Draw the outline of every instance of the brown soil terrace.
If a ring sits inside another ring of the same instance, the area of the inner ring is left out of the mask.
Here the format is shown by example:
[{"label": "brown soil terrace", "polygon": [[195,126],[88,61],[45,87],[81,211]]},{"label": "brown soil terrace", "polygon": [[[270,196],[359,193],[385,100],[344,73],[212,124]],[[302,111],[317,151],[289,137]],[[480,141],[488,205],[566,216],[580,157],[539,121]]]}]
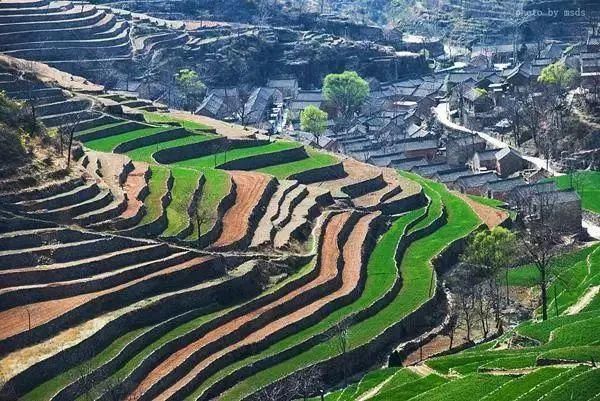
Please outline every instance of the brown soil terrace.
[{"label": "brown soil terrace", "polygon": [[[348,295],[359,285],[362,267],[364,266],[361,253],[362,247],[357,245],[364,242],[369,230],[369,224],[377,216],[373,214],[364,217],[357,223],[348,240],[349,246],[345,246],[343,252],[344,267],[342,273],[342,285],[339,289],[292,313],[272,322],[244,339],[213,355],[199,364],[183,378],[168,390],[155,399],[158,400],[167,400],[192,379],[203,369],[219,358],[230,353],[243,346],[258,342],[279,331],[289,325],[300,321],[308,316],[319,313],[322,308],[334,300]],[[336,257],[332,253],[324,255],[322,263],[335,266],[340,255]],[[336,248],[334,243],[330,249]]]},{"label": "brown soil terrace", "polygon": [[[96,92],[100,93],[104,90],[103,86],[91,83],[84,78],[67,73],[39,62],[19,59],[4,54],[0,54],[0,65],[6,69],[14,71],[17,73],[24,71],[33,73],[39,80],[51,86],[55,86],[69,90],[89,92]],[[28,2],[25,0],[22,3]]]},{"label": "brown soil terrace", "polygon": [[484,223],[491,229],[502,224],[505,220],[509,218],[509,213],[487,206],[475,201],[469,197],[463,194],[454,191],[454,194],[458,196],[466,202],[475,212]]},{"label": "brown soil terrace", "polygon": [[[335,279],[339,272],[337,266],[338,259],[341,255],[341,250],[337,247],[338,236],[351,215],[349,211],[332,217],[325,229],[325,233],[321,248],[319,276],[314,280],[302,286],[273,302],[257,310],[233,320],[210,332],[201,338],[174,353],[154,369],[138,386],[130,395],[136,399],[146,393],[154,383],[178,366],[192,354],[207,345],[234,331],[245,324],[255,319],[259,319],[262,315],[279,306],[292,301],[307,291]],[[233,350],[247,343],[258,341],[266,335],[274,332],[299,319],[312,313],[325,302],[340,296],[334,293],[281,319],[277,320],[258,330],[251,335],[229,347],[224,349],[198,364],[185,376],[169,389],[156,399],[166,399],[184,385],[209,364],[220,356]],[[348,264],[346,275],[343,278],[347,286],[356,285],[360,274],[360,254],[358,260]],[[361,234],[353,234],[356,236],[365,235],[368,228],[368,223],[362,223],[356,228]]]},{"label": "brown soil terrace", "polygon": [[131,172],[129,174],[123,188],[124,192],[127,196],[128,201],[127,203],[127,207],[120,217],[126,219],[135,216],[143,205],[143,202],[137,198],[141,190],[146,184],[145,174],[148,168],[144,163],[135,163],[135,169]]},{"label": "brown soil terrace", "polygon": [[356,183],[368,180],[378,176],[380,174],[380,170],[376,167],[365,164],[353,159],[347,158],[342,163],[348,176],[343,178],[334,180],[321,182],[316,184],[317,186],[331,190],[338,190],[345,186]]},{"label": "brown soil terrace", "polygon": [[212,257],[199,257],[183,263],[168,267],[162,270],[138,279],[107,289],[101,291],[84,294],[62,299],[58,299],[34,303],[13,308],[0,312],[0,320],[2,324],[0,327],[0,341],[28,330],[28,311],[31,318],[31,328],[35,328],[48,322],[71,310],[84,304],[94,299],[111,293],[115,293],[142,281],[163,275],[165,276],[182,270],[195,268],[212,259]]},{"label": "brown soil terrace", "polygon": [[216,248],[231,245],[242,239],[247,234],[249,227],[249,221],[253,211],[258,203],[272,178],[266,175],[257,173],[242,171],[231,171],[232,178],[236,186],[236,198],[235,203],[225,214],[223,218],[223,230],[220,236],[212,246]]}]

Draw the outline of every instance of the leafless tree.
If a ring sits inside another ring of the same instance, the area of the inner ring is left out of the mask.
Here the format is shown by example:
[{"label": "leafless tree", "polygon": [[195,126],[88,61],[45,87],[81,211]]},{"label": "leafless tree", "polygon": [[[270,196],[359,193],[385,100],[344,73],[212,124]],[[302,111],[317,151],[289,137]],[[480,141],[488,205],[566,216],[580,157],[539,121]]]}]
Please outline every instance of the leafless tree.
[{"label": "leafless tree", "polygon": [[64,141],[67,140],[67,169],[70,168],[71,161],[72,157],[72,150],[75,131],[76,133],[78,129],[82,118],[81,113],[70,113],[65,115],[65,118],[62,125],[59,128],[59,134],[60,138],[61,154],[63,153],[64,149]]},{"label": "leafless tree", "polygon": [[548,316],[548,302],[547,289],[549,284],[555,276],[552,268],[552,262],[556,256],[565,246],[563,238],[566,232],[567,222],[562,220],[556,201],[557,193],[549,191],[538,185],[534,187],[530,187],[515,196],[515,201],[522,213],[524,223],[519,238],[524,253],[537,269],[539,274],[538,283],[540,290],[540,302],[542,309],[542,319],[546,320]]},{"label": "leafless tree", "polygon": [[37,106],[39,99],[36,84],[33,80],[35,67],[34,61],[25,61],[23,71],[21,71],[19,78],[25,85],[26,98],[25,103],[29,112],[30,130],[32,135],[37,131]]},{"label": "leafless tree", "polygon": [[335,325],[334,329],[332,334],[333,346],[336,352],[340,355],[343,374],[343,382],[346,386],[349,373],[348,364],[349,364],[348,357],[348,342],[349,330],[347,325],[344,321]]},{"label": "leafless tree", "polygon": [[196,226],[198,233],[197,246],[201,248],[202,229],[206,224],[212,221],[212,217],[209,212],[201,207],[201,198],[199,195],[196,200],[196,205],[194,214]]}]

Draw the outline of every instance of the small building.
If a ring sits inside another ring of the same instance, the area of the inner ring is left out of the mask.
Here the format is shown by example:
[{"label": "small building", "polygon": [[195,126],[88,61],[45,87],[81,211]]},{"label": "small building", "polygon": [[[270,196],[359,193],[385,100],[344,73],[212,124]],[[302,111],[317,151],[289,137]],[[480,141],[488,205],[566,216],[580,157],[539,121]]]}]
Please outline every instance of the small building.
[{"label": "small building", "polygon": [[453,168],[445,162],[439,162],[437,163],[433,163],[425,165],[419,165],[412,168],[411,167],[411,171],[417,174],[428,178],[432,177],[439,172],[451,170]]},{"label": "small building", "polygon": [[403,149],[404,157],[411,158],[419,157],[431,160],[435,158],[438,152],[438,139],[429,137],[419,137],[411,139],[405,141],[400,144]]},{"label": "small building", "polygon": [[483,173],[460,177],[455,181],[454,185],[461,193],[465,193],[473,195],[486,196],[487,192],[487,184],[498,181],[499,179],[497,175],[493,172],[487,172]]},{"label": "small building", "polygon": [[517,172],[522,170],[526,167],[527,163],[523,158],[519,152],[512,148],[508,147],[502,149],[497,152],[495,156],[497,161],[496,164],[496,171],[501,177],[505,178]]},{"label": "small building", "polygon": [[465,102],[464,107],[466,112],[474,116],[481,113],[487,113],[494,109],[494,103],[492,98],[488,96],[487,90],[480,88],[471,88],[464,93],[464,100]]},{"label": "small building", "polygon": [[308,132],[302,131],[290,131],[290,136],[294,139],[306,145],[316,148],[318,148],[337,153],[341,151],[341,144],[337,139],[331,138],[325,135],[322,135],[317,138],[314,134]]},{"label": "small building", "polygon": [[390,167],[401,170],[409,171],[415,167],[420,166],[424,166],[428,164],[427,160],[424,158],[414,157],[416,158],[409,158],[395,159],[390,162]]},{"label": "small building", "polygon": [[248,124],[253,125],[257,125],[268,120],[274,105],[283,103],[283,96],[278,89],[263,87],[257,87],[251,94],[244,106],[244,116]]},{"label": "small building", "polygon": [[279,90],[282,94],[284,98],[289,99],[294,99],[297,97],[299,90],[298,80],[294,78],[280,78],[276,79],[269,79],[266,86],[269,88],[273,88]]},{"label": "small building", "polygon": [[322,108],[325,101],[324,96],[321,90],[299,90],[297,95],[289,104],[289,116],[290,120],[294,121],[298,121],[300,117],[300,113],[307,107],[312,105],[318,108]]},{"label": "small building", "polygon": [[446,155],[448,163],[452,165],[463,165],[473,157],[476,152],[483,152],[486,148],[487,144],[485,140],[478,135],[470,134],[449,137],[446,144]]},{"label": "small building", "polygon": [[550,225],[555,227],[562,232],[573,234],[581,232],[582,228],[582,212],[581,199],[575,190],[567,191],[554,191],[532,196],[528,218],[538,219],[542,218]]},{"label": "small building", "polygon": [[488,182],[485,186],[485,196],[494,199],[500,200],[505,202],[509,201],[511,192],[516,188],[527,184],[522,177],[515,177],[513,178],[503,179],[491,182]]},{"label": "small building", "polygon": [[481,152],[476,152],[471,160],[471,164],[473,171],[492,170],[496,170],[497,160],[496,155],[500,149],[492,149],[488,150],[485,150]]},{"label": "small building", "polygon": [[600,36],[591,36],[588,38],[587,45],[587,52],[592,52],[592,53],[596,52],[600,52]]},{"label": "small building", "polygon": [[235,88],[218,88],[214,89],[211,89],[198,108],[195,113],[199,115],[203,115],[209,117],[222,120],[231,117],[239,111],[240,107],[240,102],[239,91]]},{"label": "small building", "polygon": [[434,175],[433,178],[435,180],[448,185],[453,189],[458,189],[454,184],[459,178],[473,175],[473,173],[470,169],[466,168],[455,168],[453,169],[439,172]]}]

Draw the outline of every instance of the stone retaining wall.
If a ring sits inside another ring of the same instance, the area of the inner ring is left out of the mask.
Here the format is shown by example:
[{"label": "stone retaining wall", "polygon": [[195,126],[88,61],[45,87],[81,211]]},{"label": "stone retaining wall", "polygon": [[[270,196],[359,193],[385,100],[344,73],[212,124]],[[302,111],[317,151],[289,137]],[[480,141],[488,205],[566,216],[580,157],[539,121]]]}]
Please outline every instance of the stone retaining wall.
[{"label": "stone retaining wall", "polygon": [[189,132],[182,128],[178,128],[160,132],[155,134],[141,137],[125,142],[118,144],[113,150],[114,153],[126,153],[135,149],[156,144],[167,141],[183,138],[190,136]]},{"label": "stone retaining wall", "polygon": [[287,178],[291,180],[296,180],[303,184],[310,184],[318,182],[333,180],[343,178],[347,176],[347,174],[342,163],[340,162],[333,165],[321,167],[293,174]]},{"label": "stone retaining wall", "polygon": [[305,148],[302,146],[300,147],[274,152],[259,154],[238,159],[223,163],[218,166],[220,169],[231,170],[253,170],[285,163],[302,160],[308,158]]},{"label": "stone retaining wall", "polygon": [[224,148],[227,143],[227,138],[223,137],[216,138],[201,142],[161,150],[153,154],[153,158],[159,163],[164,164],[171,164],[179,161],[206,156],[214,153],[218,149]]},{"label": "stone retaining wall", "polygon": [[[184,311],[197,309],[199,304],[211,305],[217,299],[229,299],[234,302],[232,295],[243,297],[251,296],[259,291],[259,274],[258,269],[251,269],[243,274],[220,278],[191,291],[180,291],[147,305],[140,309],[131,310],[108,323],[91,336],[74,346],[67,348],[52,356],[30,367],[9,381],[11,387],[17,394],[22,395],[56,375],[57,372],[63,372],[74,366],[81,364],[81,355],[90,355],[109,346],[115,339],[121,336],[127,331],[163,322],[168,319],[180,315]],[[31,342],[21,337],[11,348],[17,349],[26,346]],[[134,354],[120,355],[125,360],[129,360],[135,355]],[[226,263],[232,263],[235,258],[228,258]]]}]

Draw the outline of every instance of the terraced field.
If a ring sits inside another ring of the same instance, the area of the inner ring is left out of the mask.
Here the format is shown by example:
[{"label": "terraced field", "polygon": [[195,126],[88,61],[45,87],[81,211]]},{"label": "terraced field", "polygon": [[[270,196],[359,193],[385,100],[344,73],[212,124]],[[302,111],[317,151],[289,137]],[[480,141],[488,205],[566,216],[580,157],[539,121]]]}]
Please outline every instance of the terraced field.
[{"label": "terraced field", "polygon": [[[0,191],[0,316],[6,324],[0,329],[0,368],[12,391],[24,400],[172,400],[245,399],[294,378],[317,366],[324,386],[335,386],[348,376],[383,365],[396,346],[438,326],[445,319],[445,296],[436,275],[456,261],[456,248],[483,223],[468,202],[438,184],[415,175],[372,166],[281,139],[225,136],[201,124],[162,113],[146,112],[147,122],[129,120],[122,115],[93,114],[77,132],[76,166],[70,175],[51,179],[40,187]],[[472,369],[473,381],[445,377],[447,370],[423,379],[417,372],[394,369],[373,372],[361,382],[337,394],[354,400],[364,393],[394,391],[418,396],[418,390],[448,383],[448,394],[460,394],[465,388],[479,395],[511,382],[503,375],[494,376]],[[560,295],[560,313],[567,313],[567,303],[594,288],[595,278],[579,269],[572,274],[581,283],[579,292]],[[344,353],[339,348],[340,329],[347,338]],[[540,352],[560,350],[540,346]],[[120,99],[133,106],[135,99]],[[519,364],[507,356],[505,363]]]},{"label": "terraced field", "polygon": [[[558,298],[558,315],[544,322],[532,320],[521,324],[498,339],[452,355],[438,357],[425,361],[426,367],[390,368],[367,374],[357,383],[326,395],[325,400],[348,400],[352,399],[377,400],[405,399],[416,400],[483,400],[487,401],[506,400],[596,400],[600,393],[600,372],[595,363],[598,357],[598,330],[600,319],[600,297],[597,291],[600,268],[600,248],[596,245],[560,258],[555,264],[555,268],[564,276],[564,280],[558,280],[556,285],[566,286],[569,282],[569,290],[563,289]],[[523,284],[530,268],[525,266],[511,276],[513,283]]]}]

